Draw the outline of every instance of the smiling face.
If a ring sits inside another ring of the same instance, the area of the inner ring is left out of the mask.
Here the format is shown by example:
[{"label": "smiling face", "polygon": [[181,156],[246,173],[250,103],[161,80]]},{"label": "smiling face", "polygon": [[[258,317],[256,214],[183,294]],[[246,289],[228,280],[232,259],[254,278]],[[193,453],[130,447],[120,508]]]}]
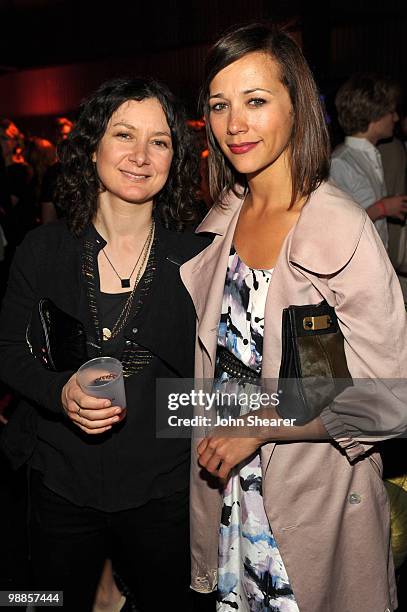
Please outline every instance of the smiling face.
[{"label": "smiling face", "polygon": [[130,203],[152,203],[154,198],[164,186],[168,177],[173,156],[171,132],[165,114],[159,101],[155,98],[148,98],[141,101],[130,100],[122,104],[112,115],[109,121],[105,132],[92,158],[96,165],[98,176],[108,195],[119,201]]},{"label": "smiling face", "polygon": [[209,100],[209,119],[211,130],[222,151],[238,172],[247,175],[249,181],[252,176],[276,167],[288,168],[289,145],[293,123],[293,112],[289,94],[285,86],[281,83],[279,66],[271,56],[260,52],[253,52],[232,63],[219,72],[210,83]]}]

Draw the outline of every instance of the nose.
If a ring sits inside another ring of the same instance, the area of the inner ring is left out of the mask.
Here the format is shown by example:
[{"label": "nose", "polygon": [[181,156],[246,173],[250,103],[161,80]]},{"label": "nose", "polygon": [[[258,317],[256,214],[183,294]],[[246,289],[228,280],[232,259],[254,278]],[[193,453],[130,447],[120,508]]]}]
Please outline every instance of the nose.
[{"label": "nose", "polygon": [[129,161],[136,164],[139,167],[150,163],[148,153],[147,142],[138,141],[140,142],[136,142],[129,154]]},{"label": "nose", "polygon": [[393,114],[393,120],[395,124],[399,119],[399,116],[397,112],[398,111],[393,111],[392,116]]},{"label": "nose", "polygon": [[227,126],[227,132],[229,135],[233,135],[246,132],[248,128],[245,116],[241,111],[232,109],[229,114]]}]

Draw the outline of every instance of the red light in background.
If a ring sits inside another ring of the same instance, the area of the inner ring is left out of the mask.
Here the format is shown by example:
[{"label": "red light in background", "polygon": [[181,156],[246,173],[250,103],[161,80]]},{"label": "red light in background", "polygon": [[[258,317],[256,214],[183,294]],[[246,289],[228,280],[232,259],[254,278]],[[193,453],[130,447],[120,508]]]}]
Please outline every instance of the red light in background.
[{"label": "red light in background", "polygon": [[202,120],[187,120],[187,125],[193,129],[198,131],[199,130],[203,129],[205,126],[205,122]]}]

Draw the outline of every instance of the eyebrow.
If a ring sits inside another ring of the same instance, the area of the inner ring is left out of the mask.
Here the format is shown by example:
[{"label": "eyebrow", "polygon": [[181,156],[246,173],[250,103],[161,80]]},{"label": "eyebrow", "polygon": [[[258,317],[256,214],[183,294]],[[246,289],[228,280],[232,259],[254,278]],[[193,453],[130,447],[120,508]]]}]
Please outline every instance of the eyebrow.
[{"label": "eyebrow", "polygon": [[165,131],[159,131],[152,134],[155,136],[166,136],[170,138],[171,138],[171,134],[169,132]]},{"label": "eyebrow", "polygon": [[[245,89],[242,93],[246,95],[249,94],[253,93],[257,91],[263,91],[271,94],[274,93],[270,90],[265,88],[256,87],[258,88],[253,88],[246,90]],[[221,92],[218,93],[210,96],[209,95],[209,99],[214,98],[225,98],[225,95]]]},{"label": "eyebrow", "polygon": [[118,122],[114,124],[113,123],[113,127],[122,126],[127,128],[133,130],[136,128],[130,124],[128,124],[124,122]]},{"label": "eyebrow", "polygon": [[[135,126],[132,125],[124,122],[118,122],[114,124],[113,123],[113,127],[122,126],[127,128],[128,129],[132,130],[136,130]],[[151,135],[156,136],[166,136],[170,138],[171,138],[171,134],[169,132],[165,131],[158,131],[156,132]]]}]

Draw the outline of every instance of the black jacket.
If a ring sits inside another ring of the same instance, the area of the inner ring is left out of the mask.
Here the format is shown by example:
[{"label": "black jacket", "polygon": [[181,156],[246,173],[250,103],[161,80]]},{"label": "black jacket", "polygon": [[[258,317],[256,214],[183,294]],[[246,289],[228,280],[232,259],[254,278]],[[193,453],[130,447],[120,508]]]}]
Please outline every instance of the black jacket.
[{"label": "black jacket", "polygon": [[[124,329],[123,350],[134,343],[147,349],[154,356],[140,371],[126,378],[127,418],[105,434],[91,436],[84,433],[66,417],[61,404],[61,390],[73,372],[50,372],[30,352],[26,337],[27,325],[42,297],[49,297],[61,309],[82,322],[88,337],[94,338],[95,330],[89,306],[89,293],[83,267],[84,242],[94,244],[94,258],[105,243],[91,225],[81,239],[73,236],[62,221],[30,232],[18,249],[11,269],[9,283],[0,318],[0,378],[21,394],[22,399],[4,431],[0,444],[15,468],[29,460],[33,467],[43,472],[45,485],[74,503],[111,511],[138,506],[153,497],[161,497],[188,486],[189,440],[158,440],[155,435],[155,382],[157,378],[193,377],[193,362],[195,335],[195,311],[189,296],[180,279],[179,266],[203,249],[210,241],[191,232],[175,233],[156,223],[155,255],[156,261],[151,286],[139,311],[129,320]],[[102,354],[103,349],[91,348],[90,358]]]}]

